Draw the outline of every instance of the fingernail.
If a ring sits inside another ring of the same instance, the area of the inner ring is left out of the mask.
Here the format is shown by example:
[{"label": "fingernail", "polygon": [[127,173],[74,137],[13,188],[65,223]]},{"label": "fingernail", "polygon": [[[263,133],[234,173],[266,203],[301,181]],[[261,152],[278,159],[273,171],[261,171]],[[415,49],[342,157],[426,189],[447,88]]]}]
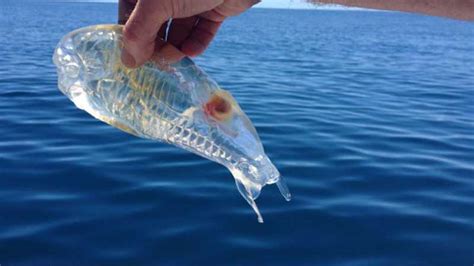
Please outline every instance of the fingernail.
[{"label": "fingernail", "polygon": [[122,50],[121,59],[123,64],[128,67],[133,68],[136,66],[136,62],[133,56],[125,49]]}]

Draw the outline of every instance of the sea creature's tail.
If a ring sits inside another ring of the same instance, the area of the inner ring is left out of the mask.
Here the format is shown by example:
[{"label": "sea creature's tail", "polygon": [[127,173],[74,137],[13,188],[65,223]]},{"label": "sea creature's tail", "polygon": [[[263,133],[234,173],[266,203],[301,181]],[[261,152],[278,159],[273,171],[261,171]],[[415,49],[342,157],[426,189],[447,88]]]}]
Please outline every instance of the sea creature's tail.
[{"label": "sea creature's tail", "polygon": [[285,181],[279,176],[270,180],[262,185],[258,183],[252,181],[249,178],[245,177],[241,171],[235,169],[230,171],[233,175],[239,192],[252,208],[256,214],[259,223],[263,223],[263,218],[257,206],[255,201],[259,196],[262,188],[267,184],[271,184],[276,183],[277,186],[280,192],[287,202],[291,200],[291,194],[287,186]]},{"label": "sea creature's tail", "polygon": [[288,187],[285,181],[281,175],[276,183],[279,190],[281,194],[285,199],[286,201],[290,201],[292,197]]},{"label": "sea creature's tail", "polygon": [[252,192],[238,179],[235,179],[236,185],[240,193],[253,209],[257,216],[258,222],[260,223],[264,223],[263,218],[255,202],[255,199],[257,199],[252,196]]}]

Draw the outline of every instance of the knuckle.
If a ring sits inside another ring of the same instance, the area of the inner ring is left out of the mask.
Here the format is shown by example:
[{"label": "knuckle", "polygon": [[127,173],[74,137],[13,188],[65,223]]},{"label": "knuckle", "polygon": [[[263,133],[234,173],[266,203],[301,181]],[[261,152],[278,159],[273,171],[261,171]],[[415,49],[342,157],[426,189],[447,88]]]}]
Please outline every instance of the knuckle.
[{"label": "knuckle", "polygon": [[178,15],[180,8],[180,2],[183,2],[180,0],[162,0],[157,3],[157,9],[161,10],[160,11],[160,13],[165,14],[170,17],[172,17],[176,16],[177,13]]},{"label": "knuckle", "polygon": [[144,23],[145,22],[140,19],[132,19],[127,22],[127,23],[124,29],[123,34],[125,41],[128,42],[135,43],[147,41],[147,35],[148,35],[144,30]]},{"label": "knuckle", "polygon": [[169,12],[168,14],[172,17],[185,17],[194,15],[198,12],[195,11],[201,8],[202,8],[202,4],[197,4],[196,1],[192,0],[169,0],[169,5],[168,3],[169,8]]},{"label": "knuckle", "polygon": [[176,16],[180,16],[180,14],[185,13],[186,13],[185,10],[186,5],[185,2],[187,1],[177,0],[173,0],[175,1],[170,1],[171,9],[171,14],[173,17]]},{"label": "knuckle", "polygon": [[123,33],[124,41],[129,42],[137,42],[139,39],[137,32],[136,34],[136,29],[133,23],[130,23],[130,20],[126,25],[123,31]]}]

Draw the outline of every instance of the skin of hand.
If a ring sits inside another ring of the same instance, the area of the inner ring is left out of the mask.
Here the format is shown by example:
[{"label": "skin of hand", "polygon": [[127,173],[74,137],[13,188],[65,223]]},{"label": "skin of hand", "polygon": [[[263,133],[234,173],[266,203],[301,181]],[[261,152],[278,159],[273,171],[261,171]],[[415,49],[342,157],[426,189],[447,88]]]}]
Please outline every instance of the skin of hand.
[{"label": "skin of hand", "polygon": [[420,13],[428,15],[439,16],[465,20],[474,20],[474,0],[398,0],[394,1],[372,0],[307,0],[313,3],[338,4],[346,6],[395,11],[410,12]]},{"label": "skin of hand", "polygon": [[195,56],[203,53],[215,36],[223,21],[228,17],[240,14],[259,2],[259,0],[119,0],[119,23],[124,24],[123,39],[122,61],[127,67],[136,68],[148,60],[175,62],[186,56]]}]

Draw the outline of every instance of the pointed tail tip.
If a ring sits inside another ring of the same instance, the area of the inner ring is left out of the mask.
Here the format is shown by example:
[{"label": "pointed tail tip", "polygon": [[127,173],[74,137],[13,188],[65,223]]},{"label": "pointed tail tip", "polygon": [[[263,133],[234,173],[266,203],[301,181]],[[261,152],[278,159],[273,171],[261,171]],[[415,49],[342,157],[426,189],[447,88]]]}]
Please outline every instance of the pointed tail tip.
[{"label": "pointed tail tip", "polygon": [[283,196],[287,202],[291,201],[292,197],[291,193],[288,192],[287,194],[283,194]]},{"label": "pointed tail tip", "polygon": [[282,179],[281,175],[280,177],[276,184],[281,194],[285,199],[287,201],[291,201],[291,199],[292,197],[288,187],[286,184],[286,182]]}]

